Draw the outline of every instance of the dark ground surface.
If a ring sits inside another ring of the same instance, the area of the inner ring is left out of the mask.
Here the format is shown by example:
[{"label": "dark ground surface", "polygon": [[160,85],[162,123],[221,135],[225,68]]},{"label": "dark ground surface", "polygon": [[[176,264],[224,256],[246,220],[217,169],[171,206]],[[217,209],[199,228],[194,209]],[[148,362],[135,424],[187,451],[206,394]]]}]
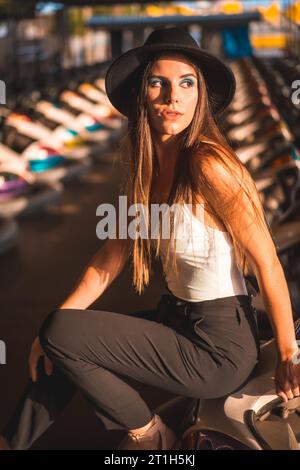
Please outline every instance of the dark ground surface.
[{"label": "dark ground surface", "polygon": [[[65,299],[87,263],[103,242],[96,237],[96,224],[100,219],[96,215],[96,207],[101,203],[114,203],[118,196],[121,169],[118,163],[112,163],[115,153],[111,152],[106,155],[105,161],[97,161],[92,171],[81,181],[72,182],[66,185],[62,201],[55,207],[50,208],[44,213],[19,220],[18,246],[0,257],[0,296],[1,300],[0,337],[7,345],[7,365],[0,365],[0,430],[8,419],[28,379],[28,358],[31,344],[44,317]],[[122,431],[106,431],[94,414],[92,409],[78,393],[59,418],[35,445],[34,449],[114,449],[125,433]],[[155,306],[163,290],[160,265],[156,262],[151,284],[142,296],[137,295],[132,288],[129,265],[101,297],[89,308],[128,313]],[[136,383],[136,388],[151,407],[156,407],[174,396],[164,391]]]}]

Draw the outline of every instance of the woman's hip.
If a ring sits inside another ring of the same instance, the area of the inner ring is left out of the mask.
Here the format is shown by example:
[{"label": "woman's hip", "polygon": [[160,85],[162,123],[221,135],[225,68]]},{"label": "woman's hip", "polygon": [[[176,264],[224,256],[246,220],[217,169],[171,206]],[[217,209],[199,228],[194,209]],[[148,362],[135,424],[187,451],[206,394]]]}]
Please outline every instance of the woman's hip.
[{"label": "woman's hip", "polygon": [[179,333],[187,337],[197,345],[205,349],[211,353],[217,361],[222,362],[222,358],[226,358],[237,362],[237,365],[246,361],[257,361],[259,357],[259,341],[255,310],[251,304],[251,298],[246,295],[235,296],[204,301],[202,302],[189,302],[179,299],[171,294],[164,294],[161,298],[157,306],[157,321],[165,324],[173,328]]}]

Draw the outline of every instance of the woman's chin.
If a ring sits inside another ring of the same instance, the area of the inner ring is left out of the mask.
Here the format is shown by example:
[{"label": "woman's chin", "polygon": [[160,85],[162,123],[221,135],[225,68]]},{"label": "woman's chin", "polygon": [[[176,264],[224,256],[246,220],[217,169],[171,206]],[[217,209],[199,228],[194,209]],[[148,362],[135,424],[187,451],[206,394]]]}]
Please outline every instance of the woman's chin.
[{"label": "woman's chin", "polygon": [[174,124],[172,125],[168,125],[163,127],[163,129],[161,129],[160,133],[168,135],[175,135],[180,134],[184,129],[183,130],[182,126],[178,126]]}]

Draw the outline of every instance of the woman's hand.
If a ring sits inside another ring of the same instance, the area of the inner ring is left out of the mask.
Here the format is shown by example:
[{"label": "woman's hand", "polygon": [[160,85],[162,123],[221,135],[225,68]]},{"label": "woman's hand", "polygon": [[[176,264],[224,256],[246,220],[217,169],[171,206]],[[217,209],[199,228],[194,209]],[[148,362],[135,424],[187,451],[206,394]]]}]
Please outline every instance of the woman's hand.
[{"label": "woman's hand", "polygon": [[30,375],[34,383],[35,382],[37,381],[37,365],[39,360],[43,355],[44,359],[44,367],[46,374],[50,376],[52,374],[53,370],[53,365],[49,358],[46,355],[40,344],[39,337],[36,337],[33,343],[32,342],[31,350],[29,358],[29,365]]},{"label": "woman's hand", "polygon": [[300,374],[300,361],[297,355],[295,355],[291,358],[284,360],[278,359],[275,375],[275,382],[276,394],[282,398],[286,402],[290,399],[299,396]]}]

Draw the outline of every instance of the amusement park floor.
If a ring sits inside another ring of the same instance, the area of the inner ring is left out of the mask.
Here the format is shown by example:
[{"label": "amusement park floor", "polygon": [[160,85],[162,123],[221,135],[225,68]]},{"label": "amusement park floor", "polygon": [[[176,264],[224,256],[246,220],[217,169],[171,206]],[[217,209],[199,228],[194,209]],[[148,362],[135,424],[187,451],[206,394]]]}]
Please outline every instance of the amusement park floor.
[{"label": "amusement park floor", "polygon": [[[45,212],[18,220],[19,226],[18,242],[15,248],[1,256],[0,269],[0,294],[1,298],[0,337],[6,344],[6,364],[0,366],[0,431],[8,419],[28,379],[28,359],[31,343],[37,334],[39,326],[47,314],[61,303],[68,294],[89,260],[103,242],[96,237],[96,224],[100,219],[96,215],[96,207],[102,203],[116,203],[118,199],[121,168],[118,162],[114,163],[115,152],[109,151],[102,160],[97,160],[90,173],[81,180],[66,184],[62,199],[57,205],[50,208]],[[98,449],[113,450],[124,435],[124,431],[106,431],[82,396],[78,393],[57,420],[34,445],[33,449]],[[128,313],[155,306],[163,290],[163,285],[159,263],[156,263],[151,284],[141,296],[135,293],[131,284],[130,270],[128,266],[103,295],[90,308],[122,312],[125,308]],[[174,396],[161,390],[135,383],[136,388],[149,405],[153,409]]]}]

